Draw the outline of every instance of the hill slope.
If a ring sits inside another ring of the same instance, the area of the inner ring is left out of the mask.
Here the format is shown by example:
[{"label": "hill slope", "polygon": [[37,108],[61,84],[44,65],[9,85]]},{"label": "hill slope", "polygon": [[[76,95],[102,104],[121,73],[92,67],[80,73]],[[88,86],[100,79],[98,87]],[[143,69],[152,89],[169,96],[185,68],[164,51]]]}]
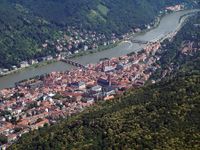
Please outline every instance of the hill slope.
[{"label": "hill slope", "polygon": [[156,65],[160,65],[160,68],[156,71],[152,77],[155,79],[160,79],[161,76],[167,72],[167,74],[163,77],[170,76],[172,75],[170,74],[178,74],[199,73],[200,71],[200,13],[198,13],[198,14],[190,18],[190,20],[183,27],[178,33],[173,40],[174,41],[167,41],[169,40],[164,41],[162,49],[156,54],[161,58],[157,61]]},{"label": "hill slope", "polygon": [[153,20],[156,14],[163,8],[169,5],[172,5],[183,2],[190,2],[187,0],[161,0],[157,1],[151,0],[126,0],[124,1],[118,0],[72,0],[26,0],[28,1],[21,0],[10,0],[20,4],[25,7],[29,8],[35,14],[41,16],[49,21],[54,22],[58,24],[69,25],[73,25],[75,26],[88,28],[92,30],[99,30],[102,32],[114,32],[119,33],[127,31],[132,27],[136,26],[140,26],[148,23]]},{"label": "hill slope", "polygon": [[113,33],[120,35],[128,31],[134,27],[142,27],[146,24],[152,22],[154,18],[162,8],[166,6],[176,4],[180,2],[185,2],[190,0],[161,0],[157,1],[151,0],[128,0],[124,1],[118,0],[25,0],[0,0],[0,52],[1,53],[0,60],[0,68],[11,68],[12,65],[18,65],[22,61],[49,55],[55,54],[56,50],[55,46],[44,50],[41,45],[47,40],[54,41],[63,37],[66,32],[66,28],[69,26],[74,26],[78,29],[83,29],[90,30],[107,35],[109,37]]},{"label": "hill slope", "polygon": [[17,65],[20,61],[25,60],[32,59],[30,58],[38,57],[38,55],[46,55],[50,54],[54,51],[42,51],[41,46],[42,43],[47,39],[51,40],[52,39],[56,38],[57,31],[52,24],[50,24],[43,19],[32,14],[26,9],[20,6],[21,5],[16,5],[8,3],[7,1],[1,0],[0,3],[0,54],[1,52],[0,59],[0,67],[9,68],[13,65]]}]

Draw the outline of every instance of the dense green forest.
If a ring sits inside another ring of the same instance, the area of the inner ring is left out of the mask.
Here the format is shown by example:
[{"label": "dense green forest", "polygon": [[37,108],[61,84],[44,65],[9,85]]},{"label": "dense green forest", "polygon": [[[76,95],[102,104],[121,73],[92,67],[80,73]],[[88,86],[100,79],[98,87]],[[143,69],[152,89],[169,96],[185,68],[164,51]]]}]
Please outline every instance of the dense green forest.
[{"label": "dense green forest", "polygon": [[48,55],[51,54],[55,54],[55,48],[42,49],[42,44],[47,40],[54,41],[62,36],[60,31],[65,31],[67,26],[74,26],[79,29],[83,29],[90,30],[109,35],[113,33],[120,35],[128,31],[134,27],[142,26],[153,21],[158,12],[166,6],[182,2],[188,2],[191,0],[161,0],[157,1],[153,0],[127,0],[123,1],[119,0],[0,0],[0,5],[0,68],[11,68],[12,65],[18,65],[21,61]]},{"label": "dense green forest", "polygon": [[1,67],[10,68],[12,64],[13,65],[17,65],[20,61],[24,60],[28,60],[35,57],[36,58],[40,56],[45,56],[49,54],[51,54],[55,51],[51,50],[47,51],[43,50],[41,46],[45,40],[52,40],[58,38],[59,34],[52,24],[50,24],[43,19],[32,14],[27,10],[19,5],[12,5],[7,3],[9,2],[2,0],[0,2],[0,59],[0,69]]},{"label": "dense green forest", "polygon": [[[197,15],[185,24],[182,30],[177,35],[173,41],[165,41],[163,48],[165,49],[160,52],[161,57],[160,61],[161,69],[165,69],[172,65],[176,68],[169,78],[165,78],[161,81],[155,84],[151,84],[137,89],[127,91],[124,95],[120,96],[113,101],[101,102],[97,105],[84,111],[80,114],[71,117],[55,125],[39,129],[39,131],[33,131],[25,135],[15,144],[9,148],[13,150],[21,150],[36,149],[40,150],[55,149],[89,149],[93,150],[108,149],[188,149],[198,149],[200,146],[199,137],[200,139],[200,122],[199,118],[200,96],[200,72],[199,37],[200,15]],[[181,54],[181,48],[183,41],[187,41],[194,42],[194,48],[197,48],[197,51],[192,51],[186,54]]]},{"label": "dense green forest", "polygon": [[126,0],[124,1],[118,0],[72,0],[25,0],[27,1],[22,0],[10,0],[16,2],[32,10],[34,14],[44,17],[46,20],[54,22],[61,25],[70,25],[87,28],[93,30],[97,30],[103,32],[111,32],[119,33],[128,31],[131,28],[135,26],[140,26],[148,23],[153,20],[155,16],[160,10],[166,6],[175,4],[183,2],[190,2],[187,0],[161,0],[157,1],[153,0]]}]

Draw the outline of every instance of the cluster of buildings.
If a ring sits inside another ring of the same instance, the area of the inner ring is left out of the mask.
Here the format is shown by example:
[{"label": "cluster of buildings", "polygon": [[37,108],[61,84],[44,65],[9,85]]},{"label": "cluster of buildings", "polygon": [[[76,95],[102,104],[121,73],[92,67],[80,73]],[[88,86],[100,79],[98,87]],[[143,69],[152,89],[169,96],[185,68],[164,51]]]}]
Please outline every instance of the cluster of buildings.
[{"label": "cluster of buildings", "polygon": [[[100,46],[105,46],[116,43],[117,42],[121,39],[126,39],[130,34],[134,34],[140,32],[144,29],[150,29],[152,25],[153,26],[155,22],[153,22],[150,24],[144,25],[144,27],[136,28],[132,29],[129,33],[125,34],[121,37],[118,36],[113,33],[112,35],[108,36],[104,34],[98,33],[94,31],[91,31],[83,29],[78,29],[75,27],[71,26],[67,27],[66,31],[60,31],[61,37],[55,41],[51,41],[47,40],[43,43],[41,47],[44,49],[55,49],[57,53],[56,56],[49,55],[49,56],[39,58],[30,60],[28,61],[23,61],[17,66],[14,65],[10,68],[0,68],[0,76],[2,75],[6,75],[12,72],[22,68],[28,67],[31,65],[36,64],[42,61],[48,61],[54,59],[60,58],[61,56],[65,56],[69,57],[84,51],[95,49],[96,49]],[[165,7],[165,11],[178,11],[183,10],[185,6],[181,4],[173,6]]]},{"label": "cluster of buildings", "polygon": [[178,4],[178,5],[166,7],[166,10],[169,11],[174,11],[172,12],[183,10],[185,6],[180,4]]},{"label": "cluster of buildings", "polygon": [[4,68],[0,68],[0,76],[6,75],[13,72],[17,71],[18,69],[22,69],[28,67],[32,65],[37,64],[40,62],[47,61],[51,61],[51,60],[60,58],[61,55],[57,54],[59,55],[57,55],[54,57],[50,55],[46,56],[36,59],[32,59],[28,61],[24,61],[20,62],[20,64],[18,66],[14,65],[9,69]]},{"label": "cluster of buildings", "polygon": [[64,35],[59,39],[53,42],[52,40],[51,42],[47,40],[46,41],[43,45],[42,44],[43,48],[48,48],[54,46],[58,53],[64,53],[68,56],[79,53],[81,51],[85,51],[93,49],[97,49],[100,45],[104,45],[104,46],[115,43],[116,42],[119,40],[116,36],[117,35],[113,34],[110,36],[109,37],[103,34],[98,33],[94,31],[88,31],[84,29],[83,30],[75,28],[76,27],[68,27],[66,31],[67,32],[62,34]]},{"label": "cluster of buildings", "polygon": [[59,51],[66,51],[70,54],[79,53],[77,52],[83,50],[85,51],[89,49],[94,49],[98,48],[98,45],[105,45],[105,46],[116,42],[118,39],[115,34],[112,34],[112,36],[108,37],[106,35],[98,33],[94,31],[90,31],[77,29],[74,27],[68,27],[67,32],[67,34],[63,34],[65,35],[55,43],[56,45],[56,49]]},{"label": "cluster of buildings", "polygon": [[199,50],[200,44],[200,43],[196,42],[192,41],[194,42],[190,41],[184,41],[183,43],[182,41],[181,49],[181,53],[187,55],[192,55],[193,52],[197,52]]},{"label": "cluster of buildings", "polygon": [[98,33],[94,31],[89,31],[82,29],[78,29],[74,27],[68,27],[65,32],[61,32],[62,36],[58,39],[55,41],[51,41],[47,40],[43,43],[41,47],[44,49],[53,49],[56,51],[56,55],[54,56],[51,55],[35,59],[32,59],[28,61],[22,61],[18,66],[14,65],[10,68],[0,68],[0,76],[2,75],[6,75],[12,72],[23,68],[28,67],[31,65],[36,64],[43,61],[47,61],[55,59],[60,58],[60,56],[67,56],[69,57],[79,53],[80,52],[89,50],[96,49],[100,46],[106,46],[112,44],[113,44],[119,41],[119,38],[114,34],[110,35],[109,37],[103,34]]},{"label": "cluster of buildings", "polygon": [[[82,111],[87,107],[95,104],[95,102],[102,100],[111,100],[117,95],[123,94],[128,89],[144,85],[154,71],[160,67],[156,62],[162,56],[155,54],[161,47],[159,42],[147,44],[145,48],[140,52],[117,58],[107,59],[95,64],[90,64],[85,67],[79,67],[79,68],[64,72],[53,72],[47,75],[18,83],[15,88],[4,89],[0,90],[0,138],[5,138],[6,142],[0,144],[0,149],[3,149],[9,146],[25,133],[27,133],[33,130],[55,123],[62,118],[65,118]],[[118,40],[113,33],[111,42],[106,42],[107,38],[103,35],[88,31],[80,31],[70,26],[67,31],[69,32],[70,36],[64,35],[65,36],[54,43],[47,41],[43,44],[43,48],[47,48],[50,44],[54,45],[60,54],[65,53],[65,55],[58,55],[55,57],[62,60],[61,56],[68,56],[72,54],[77,53],[81,50],[85,50],[97,48],[99,44],[107,45],[108,44],[114,43]],[[38,63],[38,60],[30,60],[29,62],[25,61],[20,63],[20,68],[26,67],[32,64]],[[184,43],[182,52],[187,53],[193,47],[193,43]],[[165,9],[176,11],[183,6],[174,6]],[[50,60],[54,59],[53,56],[42,57],[42,61]],[[0,69],[0,73],[8,71]],[[17,69],[17,67],[13,65],[13,70]]]},{"label": "cluster of buildings", "polygon": [[142,52],[131,55],[102,61],[97,64],[90,64],[85,68],[79,68],[65,72],[54,72],[44,76],[18,83],[15,88],[4,89],[0,91],[0,136],[5,136],[8,141],[2,146],[6,147],[14,142],[23,134],[28,132],[45,126],[49,124],[53,124],[61,118],[65,118],[79,112],[92,105],[97,101],[102,100],[108,100],[112,99],[117,95],[121,94],[127,89],[142,86],[149,78],[153,71],[155,71],[158,66],[154,65],[158,58],[153,54],[160,48],[160,43],[152,43],[147,45]]}]

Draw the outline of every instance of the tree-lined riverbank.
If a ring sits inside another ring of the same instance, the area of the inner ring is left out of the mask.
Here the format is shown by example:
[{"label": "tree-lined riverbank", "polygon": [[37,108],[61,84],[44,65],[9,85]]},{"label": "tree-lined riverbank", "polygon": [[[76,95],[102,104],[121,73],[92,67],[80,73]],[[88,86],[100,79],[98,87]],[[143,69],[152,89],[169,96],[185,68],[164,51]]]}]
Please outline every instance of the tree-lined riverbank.
[{"label": "tree-lined riverbank", "polygon": [[[55,71],[63,71],[68,70],[72,68],[73,67],[69,65],[64,63],[58,62],[54,62],[56,63],[50,64],[36,68],[34,67],[25,69],[19,72],[5,76],[0,78],[0,88],[5,88],[14,86],[16,82],[33,77],[39,75],[52,72]],[[135,37],[137,39],[146,41],[150,41],[155,38],[161,36],[161,38],[171,32],[174,32],[179,24],[179,19],[184,15],[193,12],[197,11],[195,10],[184,10],[186,11],[177,12],[170,14],[167,15],[162,18],[158,27],[142,35],[137,35],[139,36]],[[115,47],[108,50],[101,51],[94,54],[90,54],[79,57],[72,59],[80,63],[86,65],[89,63],[94,63],[98,62],[101,58],[107,58],[118,57],[124,55],[125,55],[134,51],[136,52],[142,49],[145,45],[143,45],[135,43],[131,45],[129,44],[131,43],[123,43],[119,44]]]}]

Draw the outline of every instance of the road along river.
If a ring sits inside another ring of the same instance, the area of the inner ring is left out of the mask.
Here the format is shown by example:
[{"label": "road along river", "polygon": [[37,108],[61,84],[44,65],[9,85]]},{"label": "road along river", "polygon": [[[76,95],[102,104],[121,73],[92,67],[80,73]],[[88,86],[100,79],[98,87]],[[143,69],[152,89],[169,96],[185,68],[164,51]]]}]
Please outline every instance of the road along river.
[{"label": "road along river", "polygon": [[[149,41],[153,41],[161,39],[171,33],[175,32],[182,22],[180,18],[185,15],[194,12],[198,11],[196,10],[183,10],[185,11],[175,12],[167,15],[162,18],[159,25],[155,28],[143,34],[134,37],[134,40]],[[47,64],[47,65],[35,68],[33,67],[27,68],[23,70],[6,76],[0,77],[0,89],[5,88],[12,87],[14,86],[16,82],[18,82],[22,80],[31,78],[35,76],[44,74],[56,71],[65,71],[73,68],[73,66],[67,64],[62,62],[56,62],[51,64]],[[103,51],[83,56],[75,58],[73,59],[78,62],[79,62],[84,65],[86,65],[90,63],[97,63],[101,58],[105,58],[118,57],[135,51],[136,52],[141,50],[145,45],[146,44],[131,43],[130,41],[126,41],[121,43],[117,46],[113,48]]]}]

